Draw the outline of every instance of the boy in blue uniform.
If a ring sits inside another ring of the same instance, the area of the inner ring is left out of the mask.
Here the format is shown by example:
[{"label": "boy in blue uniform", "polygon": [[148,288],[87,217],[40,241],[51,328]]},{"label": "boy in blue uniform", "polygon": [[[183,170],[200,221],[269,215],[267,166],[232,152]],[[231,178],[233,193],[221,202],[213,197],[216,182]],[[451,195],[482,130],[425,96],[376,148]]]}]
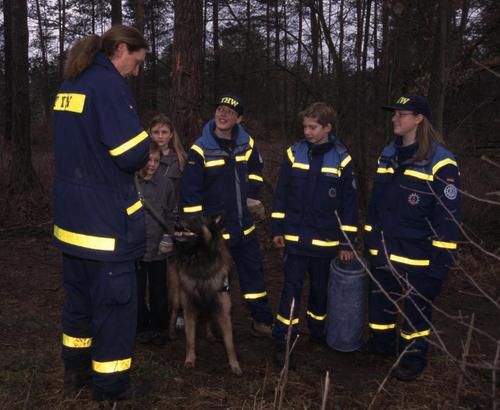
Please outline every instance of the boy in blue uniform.
[{"label": "boy in blue uniform", "polygon": [[[380,156],[365,228],[365,251],[371,263],[373,277],[371,282],[369,324],[372,334],[366,345],[366,351],[378,354],[395,355],[397,343],[401,352],[405,351],[394,374],[399,380],[408,381],[415,380],[426,367],[428,344],[426,338],[430,333],[432,309],[432,302],[439,294],[451,263],[450,251],[457,248],[458,229],[457,224],[460,219],[459,174],[456,160],[452,153],[444,147],[442,138],[434,129],[430,121],[430,110],[425,97],[416,95],[404,95],[393,105],[384,108],[393,112],[392,120],[395,140],[385,148]],[[396,333],[398,310],[397,302],[402,298],[405,317],[398,337]]]},{"label": "boy in blue uniform", "polygon": [[[327,296],[327,286],[330,260],[338,254],[341,260],[347,263],[352,260],[353,254],[344,236],[344,232],[353,243],[357,229],[357,193],[351,158],[347,150],[338,140],[333,132],[335,112],[331,106],[317,101],[300,114],[303,124],[305,138],[288,148],[280,172],[275,193],[272,216],[272,226],[273,242],[277,248],[284,248],[284,262],[285,278],[278,312],[273,330],[276,346],[275,362],[279,366],[284,365],[285,339],[289,324],[292,323],[292,342],[296,335],[299,321],[301,293],[305,272],[309,272],[310,286],[310,295],[308,303],[307,317],[311,342],[322,342],[324,338],[324,326],[326,318]],[[295,297],[295,309],[290,318],[291,301]],[[335,212],[339,213],[340,225]]]},{"label": "boy in blue uniform", "polygon": [[253,318],[252,331],[253,335],[271,337],[272,314],[268,303],[259,244],[249,207],[262,208],[258,194],[263,183],[262,172],[263,162],[253,140],[240,124],[243,112],[243,106],[238,96],[224,95],[218,100],[214,118],[205,125],[201,135],[189,150],[181,185],[180,211],[186,216],[204,214],[208,216],[223,215],[224,227],[224,237],[231,253],[237,269],[242,293]]},{"label": "boy in blue uniform", "polygon": [[145,234],[143,209],[134,185],[134,172],[142,168],[147,161],[149,138],[139,121],[134,100],[124,77],[136,76],[144,60],[147,44],[141,34],[134,28],[116,25],[101,36],[91,35],[81,40],[70,50],[65,68],[65,80],[58,93],[54,106],[54,137],[55,171],[53,191],[54,201],[54,244],[63,254],[63,272],[66,295],[62,323],[62,355],[65,367],[65,393],[77,391],[92,378],[94,399],[100,401],[125,399],[129,396],[129,379],[135,336],[137,311],[136,280],[136,260],[144,254]]}]

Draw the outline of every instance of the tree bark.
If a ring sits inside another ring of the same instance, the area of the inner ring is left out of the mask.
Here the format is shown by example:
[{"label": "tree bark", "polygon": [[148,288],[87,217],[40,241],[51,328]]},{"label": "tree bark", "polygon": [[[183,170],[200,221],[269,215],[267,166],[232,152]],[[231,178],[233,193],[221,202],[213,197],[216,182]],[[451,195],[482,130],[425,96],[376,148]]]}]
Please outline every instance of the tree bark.
[{"label": "tree bark", "polygon": [[[144,75],[142,69],[139,74],[133,81],[133,85],[134,95],[136,100],[139,114],[143,112],[145,103],[144,90]],[[144,34],[145,22],[144,4],[144,0],[135,0],[135,17],[134,26],[138,29],[140,33]]]},{"label": "tree bark", "polygon": [[213,0],[212,4],[213,34],[213,51],[214,55],[213,76],[213,102],[217,99],[220,93],[219,84],[220,57],[219,38],[219,0]]},{"label": "tree bark", "polygon": [[122,24],[122,0],[111,0],[111,15],[112,25]]},{"label": "tree bark", "polygon": [[27,0],[17,0],[11,3],[12,41],[12,85],[14,92],[12,98],[12,108],[13,112],[12,123],[12,159],[10,163],[9,189],[13,192],[24,192],[29,190],[33,187],[34,179],[34,170],[32,164],[30,130],[31,120],[29,82],[28,49],[29,39],[27,19]]},{"label": "tree bark", "polygon": [[13,92],[12,85],[12,63],[11,59],[12,51],[12,35],[11,31],[12,23],[12,19],[11,0],[4,0],[3,3],[4,29],[4,72],[5,84],[4,93],[5,91],[4,100],[4,119],[5,123],[4,132],[4,139],[7,141],[11,141],[12,137],[12,118],[13,114],[12,107],[12,97]]},{"label": "tree bark", "polygon": [[200,114],[201,92],[201,79],[203,63],[201,59],[202,53],[202,35],[203,5],[202,0],[175,0],[174,4],[175,10],[172,75],[171,116],[185,145],[191,144],[199,134],[202,123]]},{"label": "tree bark", "polygon": [[65,40],[65,35],[66,13],[66,0],[58,0],[58,17],[59,17],[58,21],[59,41],[59,54],[58,58],[59,70],[59,79],[61,80],[63,76],[65,55],[65,50],[64,46]]},{"label": "tree bark", "polygon": [[48,66],[47,53],[46,40],[44,30],[44,26],[42,17],[42,13],[40,5],[40,0],[36,0],[36,8],[38,24],[38,30],[40,45],[42,61],[42,83],[41,87],[42,91],[42,95],[44,114],[46,121],[48,121],[50,117],[50,113],[51,97],[49,87],[49,71]]}]

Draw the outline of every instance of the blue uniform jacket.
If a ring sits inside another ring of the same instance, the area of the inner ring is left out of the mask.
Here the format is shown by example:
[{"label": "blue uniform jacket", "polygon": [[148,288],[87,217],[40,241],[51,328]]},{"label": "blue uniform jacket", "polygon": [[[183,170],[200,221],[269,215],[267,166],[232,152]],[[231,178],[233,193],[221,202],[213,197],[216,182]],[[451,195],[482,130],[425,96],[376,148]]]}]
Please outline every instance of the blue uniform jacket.
[{"label": "blue uniform jacket", "polygon": [[[288,148],[281,167],[274,198],[272,217],[272,236],[282,235],[285,239],[286,252],[290,253],[322,257],[334,257],[339,249],[350,249],[341,230],[347,234],[351,242],[354,242],[357,230],[357,192],[351,157],[345,147],[331,134],[327,143],[313,146],[304,139]],[[334,212],[337,211],[341,225]]]},{"label": "blue uniform jacket", "polygon": [[133,182],[134,172],[143,167],[147,161],[149,137],[139,122],[134,101],[126,81],[104,53],[97,53],[93,64],[75,79],[64,81],[54,103],[54,134],[55,172],[53,193],[54,201],[54,243],[62,252],[82,258],[107,261],[123,261],[138,258],[144,253],[145,241],[145,227],[143,209]]},{"label": "blue uniform jacket", "polygon": [[254,141],[240,124],[236,124],[233,132],[233,136],[228,149],[223,149],[214,134],[215,124],[212,119],[204,126],[201,137],[196,140],[188,152],[187,162],[185,166],[181,184],[181,191],[180,208],[185,215],[195,215],[201,213],[210,216],[224,214],[224,238],[229,241],[229,245],[236,244],[246,236],[250,235],[255,228],[253,221],[246,204],[246,198],[258,199],[258,194],[263,183],[262,173],[263,163],[259,153],[254,145]]},{"label": "blue uniform jacket", "polygon": [[[386,249],[391,263],[405,265],[409,270],[442,279],[446,277],[451,258],[450,251],[457,249],[458,229],[455,221],[460,222],[459,173],[457,163],[452,153],[439,144],[433,144],[427,159],[413,163],[411,157],[405,161],[400,161],[399,157],[405,148],[401,147],[401,139],[397,137],[396,141],[387,146],[383,151],[379,161],[365,227],[365,246],[367,255],[377,267],[388,263],[381,240],[381,231],[385,239]],[[418,147],[416,143],[411,149],[415,152]]]}]

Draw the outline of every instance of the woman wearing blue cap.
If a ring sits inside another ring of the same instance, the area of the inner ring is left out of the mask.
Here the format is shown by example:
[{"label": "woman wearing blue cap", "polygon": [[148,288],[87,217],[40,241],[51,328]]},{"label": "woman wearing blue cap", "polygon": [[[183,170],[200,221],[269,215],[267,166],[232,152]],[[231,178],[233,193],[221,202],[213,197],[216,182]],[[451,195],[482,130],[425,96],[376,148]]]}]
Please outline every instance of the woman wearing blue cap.
[{"label": "woman wearing blue cap", "polygon": [[[427,338],[431,332],[432,302],[440,292],[452,261],[451,251],[457,249],[458,223],[460,218],[459,173],[456,160],[452,153],[444,147],[442,138],[430,123],[430,110],[426,98],[418,95],[404,95],[392,106],[382,107],[393,112],[392,120],[395,140],[384,148],[379,160],[365,227],[365,250],[371,264],[370,304],[369,323],[371,334],[365,349],[372,354],[395,355],[397,346],[402,357],[394,373],[397,379],[404,381],[415,380],[425,368],[428,345]],[[396,332],[398,311],[403,313],[403,321],[398,336]],[[396,305],[401,302],[401,309]]]}]

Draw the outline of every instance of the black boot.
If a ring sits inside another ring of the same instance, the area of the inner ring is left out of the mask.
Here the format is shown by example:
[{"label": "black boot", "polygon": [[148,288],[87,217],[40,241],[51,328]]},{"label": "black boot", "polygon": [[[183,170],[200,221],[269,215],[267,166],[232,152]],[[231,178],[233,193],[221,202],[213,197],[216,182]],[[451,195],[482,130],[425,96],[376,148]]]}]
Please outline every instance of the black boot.
[{"label": "black boot", "polygon": [[72,396],[79,392],[83,388],[91,385],[92,379],[89,369],[66,369],[64,375],[64,396]]}]

